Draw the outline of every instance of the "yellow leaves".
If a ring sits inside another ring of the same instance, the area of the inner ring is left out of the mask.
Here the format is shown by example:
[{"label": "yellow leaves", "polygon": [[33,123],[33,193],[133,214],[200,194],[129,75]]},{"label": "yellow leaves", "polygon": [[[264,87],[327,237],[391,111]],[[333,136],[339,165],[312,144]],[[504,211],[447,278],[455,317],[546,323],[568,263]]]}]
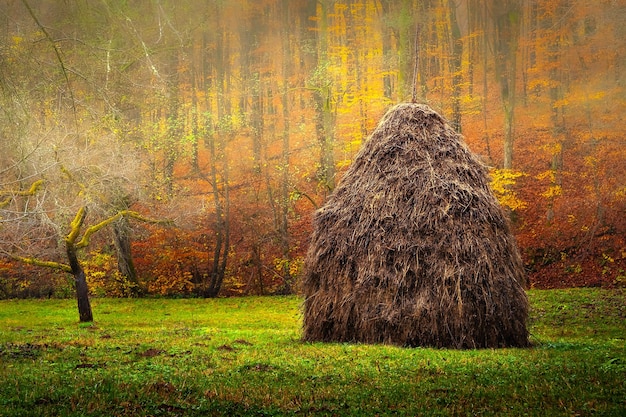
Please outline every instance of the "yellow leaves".
[{"label": "yellow leaves", "polygon": [[547,170],[535,176],[536,179],[539,180],[549,179],[550,182],[554,183],[556,180],[556,172],[553,170]]},{"label": "yellow leaves", "polygon": [[491,185],[493,190],[497,192],[504,193],[507,188],[515,184],[515,180],[527,174],[525,174],[519,171],[508,169],[493,169],[491,172],[492,180]]},{"label": "yellow leaves", "polygon": [[541,194],[542,197],[547,198],[553,198],[562,194],[562,187],[559,185],[550,185],[547,190],[542,193]]},{"label": "yellow leaves", "polygon": [[460,103],[463,109],[463,115],[478,115],[482,110],[481,105],[482,107],[482,98],[477,95],[464,94],[460,96]]},{"label": "yellow leaves", "polygon": [[520,199],[517,194],[512,188],[515,184],[517,179],[526,175],[522,172],[508,169],[493,169],[491,172],[491,176],[492,180],[490,185],[496,197],[502,206],[508,208],[513,211],[523,209],[527,207],[527,203]]},{"label": "yellow leaves", "polygon": [[194,285],[192,281],[193,277],[190,271],[179,271],[177,267],[176,270],[166,275],[159,275],[155,280],[148,283],[148,292],[159,294],[165,296],[177,294],[189,294],[194,290]]},{"label": "yellow leaves", "polygon": [[290,276],[294,277],[298,275],[303,267],[303,260],[299,258],[294,259],[276,258],[274,260],[274,266],[276,270],[280,273],[282,273],[288,270]]},{"label": "yellow leaves", "polygon": [[598,165],[599,161],[598,158],[597,158],[593,156],[588,156],[584,157],[584,165],[588,167],[594,168]]},{"label": "yellow leaves", "polygon": [[347,167],[352,163],[352,160],[350,159],[343,159],[345,160],[341,160],[336,163],[336,167],[340,169]]},{"label": "yellow leaves", "polygon": [[589,95],[589,99],[594,100],[601,100],[605,98],[606,94],[606,92],[604,91],[599,91]]},{"label": "yellow leaves", "polygon": [[506,207],[514,211],[523,209],[527,207],[527,203],[521,200],[517,197],[516,193],[511,191],[504,195],[498,196],[498,200],[503,207]]},{"label": "yellow leaves", "polygon": [[547,199],[552,199],[556,197],[561,196],[563,191],[561,185],[557,183],[557,177],[556,179],[557,171],[555,170],[547,170],[535,176],[536,179],[541,180],[549,180],[549,184],[546,190],[539,195]]},{"label": "yellow leaves", "polygon": [[618,200],[626,199],[626,186],[624,186],[614,192],[614,195],[617,201]]},{"label": "yellow leaves", "polygon": [[601,261],[605,264],[608,263],[614,263],[615,261],[615,259],[607,254],[605,253],[602,254],[603,260]]},{"label": "yellow leaves", "polygon": [[347,150],[357,150],[361,147],[363,140],[360,138],[359,138],[349,142],[346,147],[349,149]]},{"label": "yellow leaves", "polygon": [[545,151],[550,155],[552,156],[560,154],[562,151],[562,144],[559,142],[553,142],[541,146],[541,149]]},{"label": "yellow leaves", "polygon": [[[115,256],[109,253],[96,251],[92,251],[86,259],[81,262],[86,276],[90,293],[99,296],[103,296],[110,295],[109,288],[115,281],[116,275],[120,273],[116,270],[117,264]],[[121,296],[123,294],[114,294],[117,296]]]},{"label": "yellow leaves", "polygon": [[11,38],[12,42],[9,46],[11,53],[6,55],[6,62],[12,64],[16,62],[16,58],[22,53],[21,49],[23,44],[24,38],[20,36],[12,36]]},{"label": "yellow leaves", "polygon": [[545,88],[549,85],[548,84],[547,80],[543,79],[534,79],[530,81],[529,80],[527,87],[528,90],[531,91],[540,90]]},{"label": "yellow leaves", "polygon": [[243,127],[245,122],[242,115],[235,113],[233,114],[225,115],[218,120],[216,126],[216,130],[221,133],[226,134],[232,134],[236,132]]}]

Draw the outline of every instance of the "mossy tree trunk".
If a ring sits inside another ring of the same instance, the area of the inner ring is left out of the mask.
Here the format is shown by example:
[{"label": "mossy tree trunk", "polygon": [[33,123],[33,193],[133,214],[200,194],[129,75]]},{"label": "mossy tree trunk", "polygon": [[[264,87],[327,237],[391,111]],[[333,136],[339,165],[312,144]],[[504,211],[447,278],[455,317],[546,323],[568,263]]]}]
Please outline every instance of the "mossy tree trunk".
[{"label": "mossy tree trunk", "polygon": [[74,278],[79,315],[80,322],[93,322],[93,316],[89,298],[89,294],[88,287],[84,270],[78,260],[76,249],[73,243],[67,242],[66,245],[66,250],[70,267]]},{"label": "mossy tree trunk", "polygon": [[74,278],[79,314],[79,318],[80,322],[93,322],[93,316],[89,299],[89,292],[85,273],[78,259],[76,241],[79,235],[80,230],[84,223],[87,212],[86,208],[82,207],[77,213],[74,219],[71,223],[71,228],[70,232],[65,239],[66,251],[71,272]]},{"label": "mossy tree trunk", "polygon": [[53,261],[45,261],[30,257],[13,256],[13,258],[23,262],[27,264],[59,270],[73,274],[74,278],[78,305],[80,322],[93,322],[93,317],[89,299],[89,291],[85,272],[80,263],[78,256],[78,251],[88,246],[92,235],[105,227],[126,217],[133,218],[140,221],[157,224],[171,224],[171,221],[165,220],[154,220],[144,217],[138,213],[130,210],[123,210],[110,217],[103,220],[98,223],[87,228],[78,240],[82,228],[84,224],[87,213],[86,207],[81,207],[70,224],[70,231],[64,239],[68,261],[69,264]]}]

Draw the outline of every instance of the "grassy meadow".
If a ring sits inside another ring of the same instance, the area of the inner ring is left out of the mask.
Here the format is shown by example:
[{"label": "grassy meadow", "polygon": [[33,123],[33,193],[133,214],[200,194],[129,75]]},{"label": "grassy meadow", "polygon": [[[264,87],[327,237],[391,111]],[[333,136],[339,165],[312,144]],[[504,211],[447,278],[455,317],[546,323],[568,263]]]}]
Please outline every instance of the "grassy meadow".
[{"label": "grassy meadow", "polygon": [[296,297],[261,297],[218,299],[92,299],[95,321],[92,325],[79,324],[74,300],[0,301],[0,416],[233,416],[310,415],[331,416],[354,415],[438,415],[626,416],[626,290],[572,289],[530,291],[533,348],[461,351],[352,344],[314,344],[300,342],[300,299]]}]

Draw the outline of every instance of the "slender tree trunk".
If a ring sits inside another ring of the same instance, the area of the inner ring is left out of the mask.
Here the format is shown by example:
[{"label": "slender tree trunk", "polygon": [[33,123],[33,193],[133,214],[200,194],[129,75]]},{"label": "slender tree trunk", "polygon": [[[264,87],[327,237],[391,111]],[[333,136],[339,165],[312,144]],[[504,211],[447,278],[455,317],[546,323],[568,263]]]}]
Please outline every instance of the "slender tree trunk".
[{"label": "slender tree trunk", "polygon": [[88,291],[88,287],[84,270],[83,269],[78,260],[76,250],[72,243],[67,243],[66,250],[69,262],[74,278],[79,314],[79,318],[80,322],[92,322],[93,318]]},{"label": "slender tree trunk", "polygon": [[514,138],[514,108],[512,104],[504,105],[504,114],[505,118],[504,122],[504,131],[505,135],[504,140],[504,148],[503,169],[513,169]]},{"label": "slender tree trunk", "polygon": [[[215,277],[214,286],[211,296],[213,297],[217,297],[222,286],[225,275],[229,253],[230,241],[230,200],[229,177],[228,157],[225,153],[227,139],[226,141],[223,136],[221,145],[224,153],[223,158],[222,184],[223,188],[224,198],[223,210],[221,214],[221,217],[218,222],[219,231],[222,237],[222,254],[218,264],[218,269]],[[232,139],[232,136],[228,135],[229,139]]]},{"label": "slender tree trunk", "polygon": [[135,297],[140,295],[141,291],[137,276],[132,254],[130,230],[127,217],[123,217],[113,224],[115,248],[116,246],[117,256],[118,271],[122,277],[123,277],[128,288],[124,288],[129,292],[126,295]]},{"label": "slender tree trunk", "polygon": [[199,127],[198,114],[199,112],[197,87],[198,81],[198,77],[196,67],[195,65],[191,65],[190,73],[191,77],[191,120],[192,142],[192,167],[195,173],[200,171],[199,162]]},{"label": "slender tree trunk", "polygon": [[259,243],[254,243],[252,249],[252,260],[254,268],[255,273],[258,281],[259,295],[265,295],[265,289],[263,279],[262,263],[261,254],[261,248]]},{"label": "slender tree trunk", "polygon": [[[486,147],[487,159],[489,165],[493,165],[493,158],[491,152],[491,146],[489,134],[488,117],[488,109],[487,100],[489,92],[488,73],[488,55],[489,45],[488,38],[484,32],[481,37],[482,63],[483,70],[482,73],[482,94],[481,103],[483,119],[483,127],[484,131],[483,135]],[[485,28],[488,13],[487,10],[487,3],[483,2],[478,15],[478,20],[476,23],[476,28]]]},{"label": "slender tree trunk", "polygon": [[[218,128],[216,134],[210,134],[208,139],[210,162],[210,182],[212,187],[215,211],[215,245],[210,270],[208,287],[204,290],[204,297],[215,297],[219,294],[224,278],[227,264],[230,241],[230,196],[227,145],[234,135],[234,128],[231,124],[231,106],[228,100],[230,83],[228,69],[225,57],[228,50],[227,45],[226,27],[221,22],[220,15],[221,9],[217,9],[215,17],[219,25],[216,36],[215,67],[215,74],[217,94]],[[218,165],[221,161],[222,168],[218,176]]]},{"label": "slender tree trunk", "polygon": [[459,26],[457,19],[455,0],[448,0],[448,6],[450,15],[450,19],[452,43],[452,60],[451,65],[453,89],[452,106],[453,108],[452,125],[455,130],[460,133],[461,131],[461,109],[460,100],[461,102],[462,65],[463,43]]},{"label": "slender tree trunk", "polygon": [[283,82],[281,98],[282,104],[282,112],[284,126],[282,137],[282,171],[280,193],[280,213],[278,227],[282,257],[284,261],[281,273],[283,281],[281,292],[285,294],[292,294],[291,283],[292,279],[289,265],[291,261],[289,234],[288,212],[289,208],[289,167],[290,137],[290,117],[289,92],[290,90],[289,79],[291,75],[291,62],[289,58],[291,55],[291,48],[289,36],[290,15],[289,10],[289,0],[283,0],[281,5],[282,11],[282,19],[284,26],[282,32],[282,43],[283,61],[282,74]]},{"label": "slender tree trunk", "polygon": [[320,148],[320,169],[318,175],[319,181],[329,192],[334,189],[335,183],[334,138],[333,95],[332,79],[331,81],[325,69],[328,63],[328,14],[329,0],[320,0],[321,13],[318,20],[317,37],[317,53],[318,71],[323,74],[314,94],[316,113],[316,128],[318,140]]},{"label": "slender tree trunk", "polygon": [[[552,111],[551,117],[552,129],[552,135],[554,143],[552,151],[551,169],[552,173],[550,186],[555,189],[561,186],[561,177],[563,154],[563,147],[564,143],[563,138],[565,134],[564,107],[558,103],[563,99],[563,79],[561,57],[561,16],[566,13],[569,8],[569,2],[566,0],[562,0],[558,3],[557,10],[562,11],[553,18],[547,19],[546,27],[550,29],[550,35],[552,38],[548,44],[548,61],[550,64],[549,76],[550,84],[549,94]],[[554,195],[550,192],[546,217],[549,222],[553,221],[555,217],[554,204]]]},{"label": "slender tree trunk", "polygon": [[[359,110],[359,122],[361,138],[363,142],[367,137],[368,101],[363,97],[369,97],[368,87],[369,85],[367,78],[367,60],[361,58],[362,51],[358,48],[352,48],[353,63],[352,68],[358,96]],[[348,33],[347,44],[352,45],[365,42],[367,35],[367,29],[359,26],[358,22],[366,20],[366,12],[362,11],[362,15],[348,12]],[[361,9],[362,2],[359,0],[350,0],[350,7],[357,10]],[[383,33],[383,40],[385,36]]]},{"label": "slender tree trunk", "polygon": [[172,48],[168,58],[169,78],[167,82],[167,87],[168,97],[166,117],[167,117],[167,130],[164,142],[164,148],[165,152],[164,159],[164,182],[166,192],[169,198],[173,195],[174,187],[174,170],[176,161],[179,155],[178,148],[178,144],[183,134],[182,118],[180,112],[180,98],[179,100],[180,78],[178,72],[179,60],[178,49]]},{"label": "slender tree trunk", "polygon": [[93,317],[89,299],[88,287],[84,270],[80,264],[77,255],[77,250],[75,244],[87,214],[87,209],[83,206],[77,213],[74,219],[71,223],[71,228],[70,232],[65,238],[66,251],[71,271],[74,277],[80,322],[93,322]]},{"label": "slender tree trunk", "polygon": [[[383,27],[382,40],[382,53],[384,61],[383,88],[383,94],[386,99],[391,100],[394,96],[394,84],[392,74],[392,64],[394,53],[392,48],[393,38],[393,28],[388,24]],[[390,15],[391,8],[389,0],[381,0],[382,17],[384,18]]]},{"label": "slender tree trunk", "polygon": [[504,156],[503,167],[510,170],[513,166],[514,121],[516,98],[516,60],[520,25],[522,11],[518,0],[495,1],[493,7],[495,30],[495,64],[496,74],[500,87],[500,92],[504,113]]},{"label": "slender tree trunk", "polygon": [[397,15],[397,21],[398,29],[397,33],[398,43],[398,55],[399,59],[398,66],[398,83],[400,87],[400,98],[405,100],[410,97],[413,90],[412,82],[413,80],[413,57],[415,50],[413,42],[415,31],[412,18],[407,18],[413,15],[412,10],[412,5],[410,0],[403,0],[399,2],[400,4],[400,9]]},{"label": "slender tree trunk", "polygon": [[222,256],[222,252],[224,244],[224,228],[223,221],[224,217],[223,208],[219,192],[219,188],[217,170],[217,160],[215,138],[212,134],[209,142],[210,162],[211,166],[210,171],[210,181],[212,186],[215,214],[216,219],[215,226],[215,241],[212,260],[210,264],[210,270],[208,287],[205,288],[204,297],[215,297],[219,293],[220,285],[222,279],[220,276],[220,261]]}]

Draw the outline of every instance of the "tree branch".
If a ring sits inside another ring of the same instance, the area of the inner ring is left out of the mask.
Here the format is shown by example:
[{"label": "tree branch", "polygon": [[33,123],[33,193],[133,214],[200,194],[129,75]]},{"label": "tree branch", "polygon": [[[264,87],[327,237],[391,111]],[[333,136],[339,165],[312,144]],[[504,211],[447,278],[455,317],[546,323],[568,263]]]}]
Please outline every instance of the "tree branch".
[{"label": "tree branch", "polygon": [[27,264],[37,266],[43,267],[60,270],[66,272],[71,273],[72,271],[70,266],[59,262],[49,261],[43,261],[35,258],[29,257],[11,256],[12,258],[20,261]]},{"label": "tree branch", "polygon": [[70,233],[66,236],[65,241],[70,244],[74,244],[74,243],[78,237],[81,228],[83,224],[87,213],[87,209],[83,205],[79,210],[70,225],[71,226]]},{"label": "tree branch", "polygon": [[38,180],[32,184],[29,190],[21,191],[0,191],[0,196],[8,196],[4,200],[0,201],[0,209],[6,207],[12,201],[14,197],[19,196],[28,196],[36,194],[38,189],[44,182],[44,180]]},{"label": "tree branch", "polygon": [[170,220],[158,220],[145,217],[135,211],[127,210],[123,210],[99,223],[88,227],[80,241],[75,244],[76,249],[84,248],[89,245],[91,236],[103,228],[123,217],[129,217],[143,222],[155,224],[163,224],[170,225],[174,223]]},{"label": "tree branch", "polygon": [[55,42],[50,35],[46,28],[42,25],[29,4],[26,0],[22,0],[22,2],[38,27],[49,41],[54,51],[67,85],[71,100],[75,124],[75,125],[78,130],[78,117],[76,108],[76,104],[72,88],[70,82],[66,67],[61,55],[61,52]]}]

